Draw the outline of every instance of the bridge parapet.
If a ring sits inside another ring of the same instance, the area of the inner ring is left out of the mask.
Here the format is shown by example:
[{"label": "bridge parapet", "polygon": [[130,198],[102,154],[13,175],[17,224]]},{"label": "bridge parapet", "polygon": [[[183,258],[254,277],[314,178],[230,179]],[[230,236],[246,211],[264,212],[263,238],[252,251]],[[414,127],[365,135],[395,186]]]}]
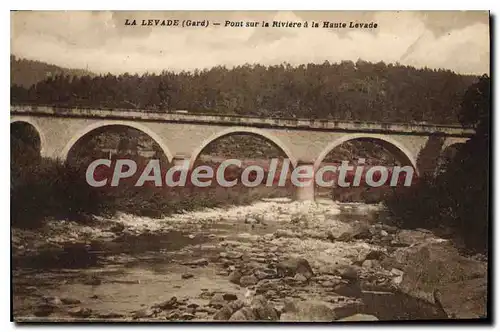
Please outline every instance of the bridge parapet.
[{"label": "bridge parapet", "polygon": [[390,133],[420,135],[427,135],[431,134],[458,137],[471,137],[475,132],[473,128],[466,128],[456,125],[420,124],[410,124],[354,121],[340,121],[325,119],[301,119],[279,118],[269,118],[207,114],[165,113],[153,112],[145,110],[123,110],[72,108],[63,108],[43,106],[13,105],[11,109],[11,115],[32,115],[52,117],[118,119],[134,121],[188,123],[199,124],[209,124],[229,126],[237,126],[271,128],[296,129],[316,131],[332,131],[374,133]]}]

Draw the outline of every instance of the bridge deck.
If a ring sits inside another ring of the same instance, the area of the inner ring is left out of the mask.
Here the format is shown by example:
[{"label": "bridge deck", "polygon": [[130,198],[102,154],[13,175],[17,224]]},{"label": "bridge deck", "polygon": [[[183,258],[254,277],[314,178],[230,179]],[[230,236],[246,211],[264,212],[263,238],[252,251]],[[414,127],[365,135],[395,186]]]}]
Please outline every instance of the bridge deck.
[{"label": "bridge deck", "polygon": [[119,109],[115,110],[105,109],[64,108],[41,106],[11,105],[11,115],[27,115],[57,117],[79,118],[83,117],[88,118],[119,119],[135,121],[167,122],[213,124],[230,126],[263,127],[332,131],[378,132],[391,133],[420,134],[443,134],[449,136],[469,137],[475,133],[474,128],[467,128],[457,125],[419,124],[410,124],[354,121],[340,121],[325,119],[272,118],[267,118],[244,116],[216,115],[212,114],[162,113],[149,111],[127,110]]}]

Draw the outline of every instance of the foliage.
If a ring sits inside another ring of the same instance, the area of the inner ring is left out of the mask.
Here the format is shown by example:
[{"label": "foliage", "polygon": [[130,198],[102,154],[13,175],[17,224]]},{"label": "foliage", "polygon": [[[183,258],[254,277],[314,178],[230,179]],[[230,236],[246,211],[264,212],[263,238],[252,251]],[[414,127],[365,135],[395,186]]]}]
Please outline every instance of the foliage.
[{"label": "foliage", "polygon": [[431,177],[421,179],[419,184],[390,198],[386,203],[392,212],[399,220],[402,225],[412,227],[446,227],[451,228],[459,241],[468,249],[482,252],[486,252],[488,248],[489,201],[490,150],[490,78],[484,75],[479,81],[470,87],[463,97],[461,119],[464,125],[476,125],[476,134],[460,148],[455,156],[446,166],[446,170],[435,178]]},{"label": "foliage", "polygon": [[40,159],[25,164],[21,168],[19,164],[12,164],[11,169],[11,225],[19,227],[39,227],[45,218],[50,217],[58,219],[72,219],[78,221],[88,221],[88,216],[102,212],[104,207],[100,194],[87,184],[80,170],[50,159]]},{"label": "foliage", "polygon": [[457,113],[460,107],[460,98],[477,77],[456,74],[448,70],[417,69],[413,67],[396,64],[374,63],[359,60],[355,62],[345,60],[340,63],[307,64],[296,66],[285,64],[272,66],[248,65],[238,66],[230,69],[220,66],[200,71],[175,73],[171,71],[164,71],[160,74],[147,73],[142,75],[125,73],[117,76],[109,74],[96,76],[89,75],[75,76],[65,72],[50,76],[27,89],[14,83],[11,87],[11,102],[68,107],[122,108],[160,111],[185,110],[195,113],[199,112],[249,116],[319,118],[345,120],[391,122],[405,122],[458,123]]}]

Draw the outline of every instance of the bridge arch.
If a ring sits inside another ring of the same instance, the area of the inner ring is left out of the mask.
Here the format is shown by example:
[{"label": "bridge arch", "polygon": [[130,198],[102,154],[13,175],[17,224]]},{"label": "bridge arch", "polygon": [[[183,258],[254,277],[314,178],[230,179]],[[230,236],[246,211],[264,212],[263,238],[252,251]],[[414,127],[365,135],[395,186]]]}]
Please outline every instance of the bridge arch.
[{"label": "bridge arch", "polygon": [[45,156],[46,142],[44,134],[44,133],[38,123],[34,120],[30,118],[14,118],[10,120],[10,125],[17,124],[26,124],[30,126],[35,130],[38,135],[39,142],[40,156]]},{"label": "bridge arch", "polygon": [[78,141],[94,130],[105,127],[114,126],[120,126],[132,128],[140,131],[147,135],[157,143],[160,147],[170,163],[173,159],[173,155],[161,137],[156,133],[148,127],[137,122],[114,120],[116,121],[101,121],[93,123],[87,126],[81,130],[71,137],[70,141],[66,144],[60,155],[60,160],[66,161],[69,153]]},{"label": "bridge arch", "polygon": [[415,170],[415,172],[418,176],[419,172],[417,166],[417,162],[416,157],[412,154],[408,148],[401,143],[394,139],[388,136],[384,135],[362,134],[349,134],[341,137],[331,142],[320,154],[317,158],[314,164],[314,169],[317,170],[325,158],[331,151],[345,142],[358,139],[368,139],[372,140],[376,142],[382,142],[383,145],[398,156],[401,156],[408,160]]},{"label": "bridge arch", "polygon": [[200,146],[193,152],[190,158],[190,170],[193,166],[201,153],[209,144],[218,139],[227,136],[237,134],[248,134],[265,138],[273,143],[286,154],[286,155],[293,167],[296,167],[297,163],[297,160],[294,156],[289,148],[279,139],[274,135],[260,129],[251,127],[244,128],[230,128],[226,129],[214,134],[208,138],[204,140]]}]

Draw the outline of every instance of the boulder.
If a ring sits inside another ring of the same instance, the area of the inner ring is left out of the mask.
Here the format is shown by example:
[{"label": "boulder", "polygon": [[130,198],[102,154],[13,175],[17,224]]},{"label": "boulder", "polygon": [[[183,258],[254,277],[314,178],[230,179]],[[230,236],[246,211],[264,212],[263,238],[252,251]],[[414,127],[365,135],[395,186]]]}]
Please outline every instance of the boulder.
[{"label": "boulder", "polygon": [[276,277],[276,273],[274,270],[270,269],[264,269],[256,268],[258,269],[254,269],[253,273],[259,281],[260,280],[267,279],[271,279]]},{"label": "boulder", "polygon": [[278,312],[276,310],[262,295],[258,295],[251,301],[251,307],[253,310],[255,315],[258,320],[273,321],[277,321],[279,318]]},{"label": "boulder", "polygon": [[350,280],[357,280],[359,279],[359,275],[358,268],[356,268],[352,266],[345,266],[337,268],[337,270],[339,274],[343,279]]},{"label": "boulder", "polygon": [[299,283],[304,283],[308,281],[308,278],[303,275],[304,274],[298,273],[294,276],[294,279]]},{"label": "boulder", "polygon": [[[436,289],[440,290],[442,295],[440,301],[443,308],[447,315],[459,318],[475,318],[486,315],[487,293],[487,263],[475,260],[461,255],[459,251],[448,241],[431,240],[427,236],[427,242],[409,247],[398,249],[394,254],[396,260],[403,265],[402,270],[404,275],[399,286],[403,292],[412,296],[434,302],[433,295]],[[428,236],[427,232],[419,232]]]},{"label": "boulder", "polygon": [[217,309],[221,308],[227,304],[227,302],[224,298],[223,294],[217,293],[211,299],[208,305]]},{"label": "boulder", "polygon": [[229,274],[229,280],[230,282],[235,284],[239,284],[240,280],[242,276],[241,272],[237,270],[235,270]]},{"label": "boulder", "polygon": [[291,258],[282,262],[278,263],[276,267],[277,271],[277,275],[280,277],[287,277],[285,276],[294,277],[297,273],[301,274],[308,279],[315,275],[308,261],[303,258],[298,257],[296,258]]},{"label": "boulder", "polygon": [[[234,313],[243,307],[244,305],[243,301],[239,300],[236,300],[224,306],[217,312],[215,314],[213,318],[215,320],[229,320],[229,319],[232,315]],[[207,312],[209,312],[210,313],[211,312],[207,310]]]}]

